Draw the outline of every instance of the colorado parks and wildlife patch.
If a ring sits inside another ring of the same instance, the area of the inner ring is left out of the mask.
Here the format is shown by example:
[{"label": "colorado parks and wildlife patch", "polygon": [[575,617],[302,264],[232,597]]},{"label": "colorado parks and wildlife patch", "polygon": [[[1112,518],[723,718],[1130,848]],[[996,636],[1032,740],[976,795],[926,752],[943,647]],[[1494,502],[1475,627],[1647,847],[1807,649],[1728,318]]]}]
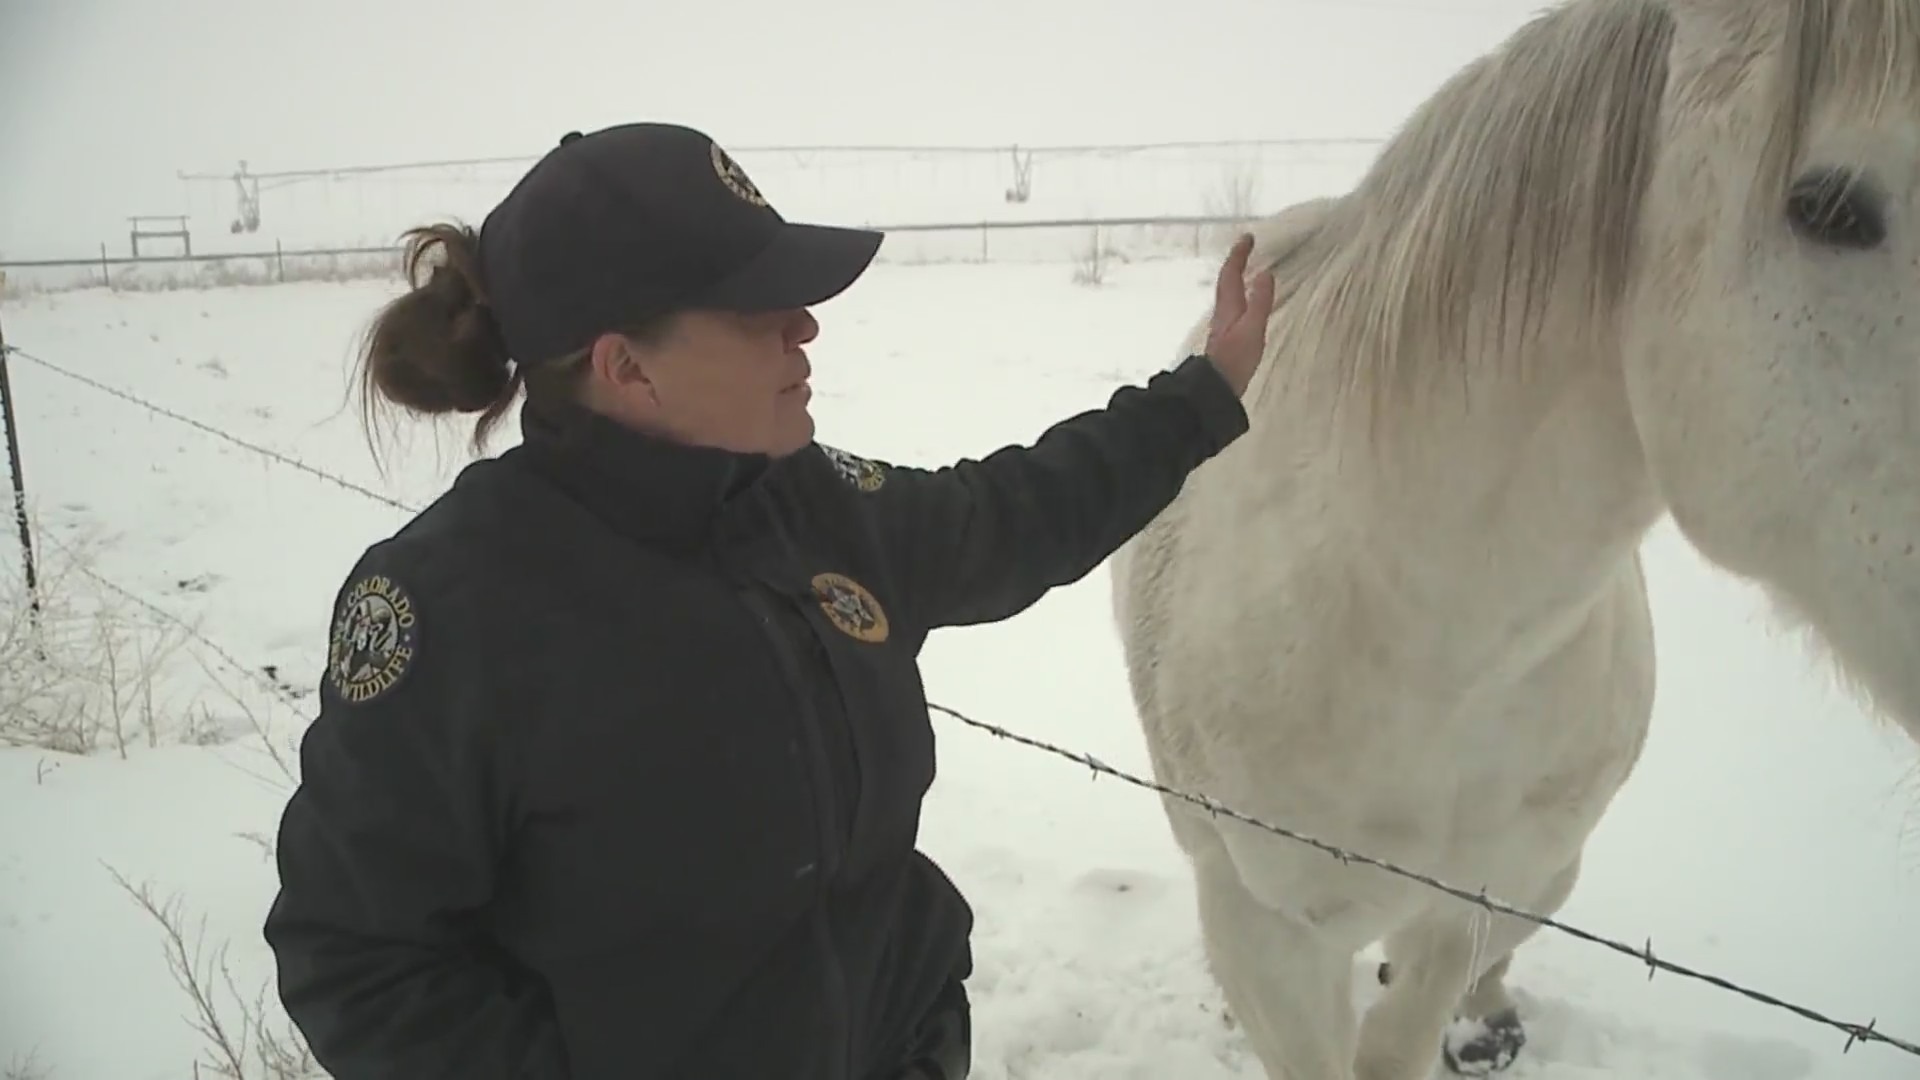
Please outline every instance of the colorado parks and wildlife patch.
[{"label": "colorado parks and wildlife patch", "polygon": [[342,598],[331,629],[327,678],[335,691],[348,702],[363,703],[374,699],[396,686],[408,672],[417,654],[417,613],[411,596],[392,578],[374,573],[355,580]]},{"label": "colorado parks and wildlife patch", "polygon": [[823,453],[847,482],[861,491],[870,493],[879,490],[885,481],[885,471],[878,463],[824,444],[819,444]]}]

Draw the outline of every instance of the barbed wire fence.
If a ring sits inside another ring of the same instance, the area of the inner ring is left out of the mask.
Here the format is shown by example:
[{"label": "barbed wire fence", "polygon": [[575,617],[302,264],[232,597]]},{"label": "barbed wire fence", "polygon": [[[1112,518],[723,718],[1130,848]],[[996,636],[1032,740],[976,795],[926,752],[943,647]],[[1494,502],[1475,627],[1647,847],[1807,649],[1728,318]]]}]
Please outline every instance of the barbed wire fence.
[{"label": "barbed wire fence", "polygon": [[[1878,1017],[1863,1023],[1840,1020],[1823,1012],[1656,955],[1650,937],[1638,946],[1524,909],[1488,895],[1484,889],[1471,890],[1246,814],[1217,800],[1164,785],[1108,765],[1090,753],[1074,751],[972,717],[946,705],[929,701],[930,709],[995,738],[1052,755],[1146,791],[1195,806],[1213,816],[1224,817],[1320,851],[1343,863],[1371,866],[1494,913],[1515,917],[1646,964],[1650,979],[1660,971],[1693,980],[1836,1030],[1847,1036],[1840,1053],[1850,1052],[1858,1043],[1879,1043],[1920,1059],[1920,1043],[1878,1030]],[[0,332],[0,387],[8,387],[5,396],[11,448],[13,396],[6,374],[11,360],[17,359],[196,430],[269,460],[410,514],[421,509],[78,372],[9,343]],[[287,688],[244,662],[186,621],[83,566],[79,572],[184,631],[234,669],[265,686],[296,711],[305,707]],[[15,490],[16,510],[24,507],[24,493]]]}]

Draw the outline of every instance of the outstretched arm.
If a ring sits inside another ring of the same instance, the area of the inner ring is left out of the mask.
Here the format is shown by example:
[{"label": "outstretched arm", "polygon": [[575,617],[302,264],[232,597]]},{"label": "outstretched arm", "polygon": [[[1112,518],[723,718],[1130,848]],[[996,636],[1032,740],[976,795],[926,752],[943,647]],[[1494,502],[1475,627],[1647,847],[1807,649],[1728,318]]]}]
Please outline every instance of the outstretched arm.
[{"label": "outstretched arm", "polygon": [[1194,356],[1141,386],[1115,392],[1106,408],[1077,415],[1048,429],[1031,447],[1007,447],[983,458],[935,470],[891,467],[873,495],[876,514],[904,565],[901,577],[917,623],[928,628],[991,622],[1019,613],[1055,587],[1080,579],[1142,528],[1176,496],[1190,472],[1245,431],[1248,421],[1232,387],[1206,356]]}]

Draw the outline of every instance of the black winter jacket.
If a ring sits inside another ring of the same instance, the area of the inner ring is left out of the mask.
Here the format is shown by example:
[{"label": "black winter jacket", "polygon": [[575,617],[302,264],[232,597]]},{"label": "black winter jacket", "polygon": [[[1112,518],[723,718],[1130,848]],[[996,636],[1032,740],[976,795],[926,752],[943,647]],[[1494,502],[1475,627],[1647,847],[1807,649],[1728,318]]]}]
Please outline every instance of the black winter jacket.
[{"label": "black winter jacket", "polygon": [[778,461],[659,443],[577,410],[555,420],[524,408],[522,445],[469,466],[437,503],[358,559],[339,594],[319,713],[303,738],[301,783],[285,808],[276,846],[281,886],[265,925],[286,1010],[335,1080],[869,1080],[895,1067],[934,998],[970,972],[970,908],[915,842],[922,798],[934,777],[936,754],[915,657],[931,629],[1004,619],[1091,570],[1167,505],[1191,471],[1246,429],[1242,406],[1207,360],[1197,356],[1020,446],[938,471],[885,466],[817,446]]}]

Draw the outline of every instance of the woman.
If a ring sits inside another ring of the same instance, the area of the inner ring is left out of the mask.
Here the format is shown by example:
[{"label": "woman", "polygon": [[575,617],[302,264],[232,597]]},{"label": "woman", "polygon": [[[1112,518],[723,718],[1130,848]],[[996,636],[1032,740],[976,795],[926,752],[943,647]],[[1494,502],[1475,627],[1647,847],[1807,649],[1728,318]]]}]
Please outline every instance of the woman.
[{"label": "woman", "polygon": [[[885,466],[817,446],[807,410],[811,307],[847,289],[874,257],[879,233],[784,222],[719,146],[689,128],[645,123],[565,138],[472,233],[446,225],[409,234],[409,292],[379,314],[363,354],[366,389],[415,413],[480,412],[475,446],[525,387],[521,446],[469,466],[436,504],[358,558],[336,600],[319,714],[303,739],[301,784],[285,808],[277,845],[280,890],[265,925],[285,1007],[333,1078],[957,1080],[968,1072],[969,907],[915,842],[920,803],[934,775],[934,743],[915,658],[929,630],[1005,619],[1093,568],[1169,502],[1189,472],[1246,429],[1239,398],[1260,358],[1273,283],[1263,274],[1245,289],[1246,239],[1221,268],[1218,316],[1205,353],[1020,447],[940,471]],[[444,263],[419,282],[423,256],[438,248]]]}]

